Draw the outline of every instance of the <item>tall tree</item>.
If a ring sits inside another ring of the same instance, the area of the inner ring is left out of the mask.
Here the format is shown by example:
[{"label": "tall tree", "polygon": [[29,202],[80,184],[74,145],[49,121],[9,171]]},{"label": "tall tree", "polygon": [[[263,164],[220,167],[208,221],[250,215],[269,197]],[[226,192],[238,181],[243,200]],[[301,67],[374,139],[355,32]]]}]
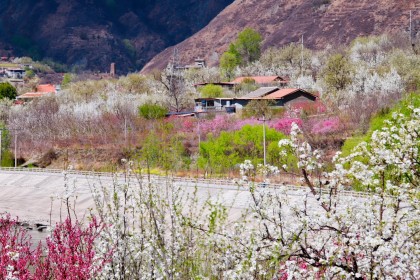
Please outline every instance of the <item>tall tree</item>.
[{"label": "tall tree", "polygon": [[322,73],[325,81],[327,85],[330,90],[337,91],[344,90],[351,82],[352,68],[351,64],[347,58],[341,54],[336,54],[331,56],[327,62],[327,64]]},{"label": "tall tree", "polygon": [[256,31],[250,28],[246,28],[241,32],[239,33],[237,38],[234,42],[230,44],[228,50],[221,55],[220,63],[220,67],[224,76],[229,79],[231,79],[235,68],[240,65],[245,65],[256,60],[258,60],[261,54],[261,48],[262,36]]},{"label": "tall tree", "polygon": [[246,28],[238,34],[238,38],[235,42],[236,49],[240,55],[243,64],[247,64],[256,60],[258,60],[261,54],[261,48],[262,36],[256,31],[250,28]]}]

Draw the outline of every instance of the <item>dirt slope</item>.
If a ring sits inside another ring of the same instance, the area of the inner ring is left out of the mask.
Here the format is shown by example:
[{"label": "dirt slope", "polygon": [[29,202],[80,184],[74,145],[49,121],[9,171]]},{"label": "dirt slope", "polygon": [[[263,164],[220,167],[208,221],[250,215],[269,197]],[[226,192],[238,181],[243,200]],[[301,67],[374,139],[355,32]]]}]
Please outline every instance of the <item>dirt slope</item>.
[{"label": "dirt slope", "polygon": [[[263,34],[265,48],[269,46],[280,46],[287,43],[299,41],[303,34],[306,47],[320,49],[330,45],[337,45],[349,42],[358,36],[394,32],[408,32],[410,10],[413,10],[413,23],[416,30],[420,28],[420,0],[305,0],[237,0],[225,9],[204,28],[194,35],[176,46],[182,63],[189,63],[197,56],[205,57],[210,65],[216,64],[221,53],[226,50],[228,45],[244,27],[251,27]],[[144,68],[142,72],[148,72],[155,68],[161,69],[166,66],[173,53],[173,48],[169,48],[153,58]]]}]

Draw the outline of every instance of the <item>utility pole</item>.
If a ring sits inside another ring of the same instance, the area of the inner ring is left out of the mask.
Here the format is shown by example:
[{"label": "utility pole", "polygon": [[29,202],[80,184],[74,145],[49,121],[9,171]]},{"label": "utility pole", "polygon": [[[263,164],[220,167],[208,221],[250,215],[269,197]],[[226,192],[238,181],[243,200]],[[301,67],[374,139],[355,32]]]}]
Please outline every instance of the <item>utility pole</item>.
[{"label": "utility pole", "polygon": [[263,146],[264,162],[264,167],[265,167],[267,163],[266,162],[266,139],[265,124],[266,118],[265,120],[265,115],[263,115]]},{"label": "utility pole", "polygon": [[301,42],[301,78],[303,75],[303,60],[304,54],[303,56],[304,48],[304,36],[302,33]]},{"label": "utility pole", "polygon": [[14,151],[14,155],[15,157],[14,164],[15,162],[14,167],[17,168],[17,132],[15,129],[15,136]]},{"label": "utility pole", "polygon": [[197,115],[197,120],[198,136],[198,154],[200,151],[201,138],[200,127],[200,120],[198,114]]},{"label": "utility pole", "polygon": [[0,129],[0,166],[1,168],[1,164],[2,160],[1,161],[2,157],[2,135],[3,129]]},{"label": "utility pole", "polygon": [[412,10],[410,10],[410,16],[409,29],[410,43],[411,47],[413,45],[412,40]]},{"label": "utility pole", "polygon": [[127,120],[125,114],[124,117],[124,139],[126,147],[128,146],[127,143]]}]

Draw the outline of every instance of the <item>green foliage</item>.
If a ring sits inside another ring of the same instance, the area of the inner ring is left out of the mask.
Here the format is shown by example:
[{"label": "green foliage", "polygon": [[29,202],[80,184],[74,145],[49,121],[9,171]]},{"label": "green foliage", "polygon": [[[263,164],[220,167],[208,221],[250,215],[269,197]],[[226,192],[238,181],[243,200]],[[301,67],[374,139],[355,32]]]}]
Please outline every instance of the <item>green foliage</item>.
[{"label": "green foliage", "polygon": [[161,168],[167,172],[170,171],[177,171],[183,168],[189,168],[190,160],[182,143],[182,137],[174,134],[173,127],[169,124],[164,124],[160,123],[157,128],[149,133],[145,139],[140,152],[140,159],[146,166],[149,172],[151,168]]},{"label": "green foliage", "polygon": [[146,119],[150,120],[154,120],[164,118],[168,112],[167,108],[164,107],[156,104],[144,104],[139,107],[139,112],[140,116]]},{"label": "green foliage", "polygon": [[391,120],[394,113],[404,114],[402,115],[408,116],[410,112],[408,109],[409,106],[413,106],[415,108],[420,108],[420,93],[412,93],[403,100],[396,105],[393,109],[384,109],[378,112],[376,116],[372,118],[368,132],[364,135],[358,135],[350,138],[345,141],[341,150],[343,156],[348,156],[355,147],[362,142],[370,142],[372,134],[375,130],[380,130],[383,126],[385,121]]},{"label": "green foliage", "polygon": [[67,74],[64,74],[61,86],[64,88],[65,87],[69,84],[71,83],[72,79],[72,75],[69,73],[65,73]]},{"label": "green foliage", "polygon": [[[225,173],[233,169],[239,164],[247,159],[251,160],[254,164],[263,162],[263,129],[262,125],[256,126],[245,125],[241,130],[229,132],[222,132],[219,137],[215,138],[209,135],[208,140],[200,143],[200,156],[198,161],[199,167],[214,173]],[[286,136],[280,132],[266,127],[267,158],[269,163],[273,164],[279,162],[280,158],[277,144],[280,139],[284,139]]]},{"label": "green foliage", "polygon": [[6,82],[2,82],[4,83],[0,83],[0,99],[8,98],[9,99],[15,99],[17,95],[17,91],[15,87],[13,87],[10,83]]},{"label": "green foliage", "polygon": [[235,68],[240,64],[240,59],[234,54],[228,51],[223,53],[220,60],[220,64],[221,74],[227,78],[229,80],[233,78]]},{"label": "green foliage", "polygon": [[323,78],[328,88],[332,91],[336,92],[345,89],[351,82],[351,76],[353,71],[352,66],[350,62],[346,57],[341,54],[336,54],[331,56],[328,60],[326,65],[322,73]]},{"label": "green foliage", "polygon": [[238,38],[235,42],[235,47],[241,57],[242,62],[246,64],[254,61],[259,59],[261,54],[261,50],[262,36],[256,31],[251,28],[246,28],[238,34]]},{"label": "green foliage", "polygon": [[234,42],[230,44],[228,50],[222,54],[220,61],[220,67],[224,76],[230,80],[233,76],[233,72],[236,67],[240,65],[245,65],[256,60],[258,60],[261,54],[261,47],[262,37],[259,33],[254,30],[250,28],[246,28],[241,32],[239,33],[237,38]]},{"label": "green foliage", "polygon": [[9,150],[10,144],[10,135],[9,131],[5,128],[5,126],[1,124],[0,129],[2,130],[1,135],[1,153],[0,166],[5,167],[13,167],[14,165],[14,157],[13,153]]},{"label": "green foliage", "polygon": [[223,95],[223,89],[220,85],[208,84],[204,86],[200,89],[202,96],[202,97],[209,98],[215,98],[222,97]]},{"label": "green foliage", "polygon": [[25,71],[25,77],[29,79],[34,78],[35,76],[35,72],[31,69],[29,69]]},{"label": "green foliage", "polygon": [[150,90],[148,84],[147,78],[143,76],[138,74],[129,74],[128,76],[122,77],[118,80],[118,85],[121,86],[123,91],[125,92],[132,93],[137,93],[141,94],[146,93]]}]

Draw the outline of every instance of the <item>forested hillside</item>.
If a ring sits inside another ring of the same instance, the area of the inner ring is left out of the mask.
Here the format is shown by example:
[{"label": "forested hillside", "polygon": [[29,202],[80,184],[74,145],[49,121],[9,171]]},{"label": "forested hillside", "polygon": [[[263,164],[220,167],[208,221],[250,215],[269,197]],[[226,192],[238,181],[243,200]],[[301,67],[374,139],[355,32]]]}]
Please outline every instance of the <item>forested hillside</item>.
[{"label": "forested hillside", "polygon": [[202,28],[216,15],[233,1],[229,0],[203,1],[171,1],[167,0],[155,1],[144,0],[140,1],[124,0],[119,1],[109,0],[77,0],[73,1],[53,0],[29,0],[17,1],[1,0],[0,5],[0,56],[29,56],[37,60],[50,58],[76,70],[108,71],[110,62],[116,62],[121,74],[139,69],[151,58],[165,48],[181,41],[190,36]]}]

